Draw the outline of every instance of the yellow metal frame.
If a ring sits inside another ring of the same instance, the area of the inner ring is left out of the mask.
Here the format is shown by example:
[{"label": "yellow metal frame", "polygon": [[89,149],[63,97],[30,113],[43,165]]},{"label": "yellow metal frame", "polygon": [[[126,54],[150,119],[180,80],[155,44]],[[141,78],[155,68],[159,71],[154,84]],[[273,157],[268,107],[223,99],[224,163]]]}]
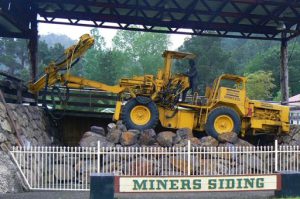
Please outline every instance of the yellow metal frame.
[{"label": "yellow metal frame", "polygon": [[[65,59],[59,63],[50,63],[45,70],[45,74],[37,82],[29,84],[29,91],[36,93],[45,88],[46,85],[51,86],[59,84],[72,88],[79,88],[90,87],[109,92],[119,94],[127,92],[134,98],[139,95],[150,97],[157,105],[159,110],[159,118],[162,125],[166,127],[175,128],[188,128],[196,130],[203,131],[205,127],[209,113],[214,109],[220,106],[225,106],[234,109],[240,116],[242,123],[241,131],[244,136],[247,129],[252,129],[258,131],[278,130],[285,133],[289,132],[289,108],[284,106],[270,104],[252,100],[248,100],[246,92],[246,78],[234,75],[224,74],[219,77],[215,80],[212,88],[207,88],[205,95],[207,99],[207,103],[203,105],[182,103],[177,104],[177,110],[172,110],[160,104],[160,94],[168,85],[175,86],[181,83],[181,90],[176,94],[171,94],[167,97],[170,101],[175,99],[177,95],[189,87],[189,78],[183,74],[171,75],[172,59],[192,59],[196,57],[193,54],[173,51],[166,51],[163,53],[164,61],[164,66],[163,70],[159,70],[157,76],[147,75],[137,77],[121,79],[119,84],[112,86],[99,82],[86,79],[81,77],[77,77],[70,74],[69,70],[75,60],[81,57],[94,43],[94,39],[90,35],[86,34],[81,37],[77,44],[72,46],[65,51]],[[151,113],[145,109],[137,106],[130,115],[136,123],[142,125],[150,119]],[[220,132],[227,131],[233,129],[232,125],[227,128],[223,126],[231,123],[225,122],[228,118],[222,117],[214,124],[216,128],[219,128]],[[118,100],[115,107],[114,119],[119,121],[122,109],[122,100]],[[235,82],[241,87],[237,88],[232,88],[222,87],[220,84],[222,80],[230,80]],[[67,70],[67,73],[59,74],[60,70]]]},{"label": "yellow metal frame", "polygon": [[[160,120],[163,126],[174,128],[180,128],[188,126],[195,130],[204,131],[209,113],[214,109],[220,106],[225,106],[234,109],[240,116],[242,124],[241,128],[242,136],[245,136],[247,129],[253,129],[255,133],[257,131],[264,132],[271,131],[275,132],[279,130],[284,133],[289,133],[289,108],[286,106],[277,105],[251,100],[249,100],[246,94],[246,78],[234,75],[227,74],[223,74],[215,80],[212,88],[207,88],[206,93],[207,103],[204,105],[182,103],[178,104],[178,107],[182,107],[186,109],[183,118],[180,111],[173,116],[174,119],[166,118],[168,111],[163,108],[160,108]],[[233,130],[233,126],[226,128],[224,127],[222,131],[221,126],[227,125],[231,122],[225,124],[223,120],[214,122],[214,124],[218,132],[230,131]],[[230,80],[235,82],[241,86],[238,88],[232,88],[222,87],[220,84],[222,80]],[[266,113],[269,112],[270,118],[277,114],[278,120],[267,119],[264,117],[258,117],[256,114],[259,108]],[[179,125],[179,123],[184,123],[187,125]]]}]

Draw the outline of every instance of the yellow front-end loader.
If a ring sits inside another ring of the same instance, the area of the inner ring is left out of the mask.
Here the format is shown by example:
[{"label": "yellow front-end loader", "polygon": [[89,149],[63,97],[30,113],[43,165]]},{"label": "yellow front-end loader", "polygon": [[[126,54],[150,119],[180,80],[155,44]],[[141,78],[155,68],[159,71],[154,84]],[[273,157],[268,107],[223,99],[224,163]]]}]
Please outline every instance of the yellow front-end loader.
[{"label": "yellow front-end loader", "polygon": [[217,78],[214,82],[212,88],[207,88],[205,96],[199,99],[196,92],[192,100],[188,103],[180,102],[180,96],[184,91],[190,87],[189,78],[186,74],[172,74],[171,69],[173,60],[195,59],[195,55],[188,53],[169,51],[163,52],[164,62],[163,70],[159,70],[156,76],[151,75],[147,75],[121,79],[118,85],[110,86],[100,82],[94,81],[79,77],[73,76],[68,72],[61,73],[62,70],[67,70],[94,44],[94,39],[87,34],[82,36],[77,44],[68,48],[65,52],[65,60],[59,63],[51,63],[45,70],[45,75],[36,82],[29,85],[30,92],[36,93],[45,88],[56,84],[60,84],[69,88],[81,88],[90,87],[117,94],[118,98],[113,117],[114,120],[122,120],[128,129],[137,129],[141,130],[153,128],[160,122],[162,126],[175,129],[182,128],[189,128],[196,131],[206,131],[207,134],[217,138],[219,134],[230,132],[240,133],[244,136],[249,133],[253,134],[264,133],[289,133],[289,107],[258,101],[248,99],[246,91],[246,78],[234,75],[224,74]]}]

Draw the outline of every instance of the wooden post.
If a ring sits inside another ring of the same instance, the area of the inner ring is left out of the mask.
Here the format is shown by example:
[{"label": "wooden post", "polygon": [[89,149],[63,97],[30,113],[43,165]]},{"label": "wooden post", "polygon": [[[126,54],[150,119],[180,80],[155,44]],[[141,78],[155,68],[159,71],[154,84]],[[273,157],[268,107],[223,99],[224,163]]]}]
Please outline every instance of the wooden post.
[{"label": "wooden post", "polygon": [[[33,84],[37,79],[37,75],[38,71],[37,66],[37,60],[38,42],[38,31],[37,18],[37,14],[36,10],[34,6],[32,6],[31,9],[31,14],[30,18],[31,24],[30,37],[28,45],[30,62],[31,63],[30,72],[30,79]],[[32,103],[32,105],[37,105],[38,97],[37,93],[36,95],[35,93],[35,103]]]},{"label": "wooden post", "polygon": [[283,104],[288,104],[289,96],[289,84],[288,65],[288,57],[287,44],[286,33],[282,33],[281,50],[281,58],[280,77],[280,83],[281,89],[282,99],[281,99]]},{"label": "wooden post", "polygon": [[37,59],[38,41],[38,35],[37,18],[37,14],[33,14],[31,18],[31,26],[30,39],[28,44],[30,61],[31,63],[31,71],[30,69],[31,81],[34,82],[35,82],[37,77]]},{"label": "wooden post", "polygon": [[17,91],[17,102],[18,104],[22,104],[23,101],[22,96],[23,85],[21,81],[19,82],[17,82],[17,89],[16,87]]}]

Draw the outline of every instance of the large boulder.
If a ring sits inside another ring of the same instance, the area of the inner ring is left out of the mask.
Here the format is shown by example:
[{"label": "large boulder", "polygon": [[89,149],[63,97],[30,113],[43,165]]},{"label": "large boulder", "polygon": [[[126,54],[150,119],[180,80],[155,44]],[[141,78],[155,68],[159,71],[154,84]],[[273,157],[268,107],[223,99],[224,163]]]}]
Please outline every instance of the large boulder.
[{"label": "large boulder", "polygon": [[194,137],[193,134],[192,130],[188,128],[180,128],[182,129],[178,129],[176,132],[177,136],[178,136],[182,139],[190,139]]},{"label": "large boulder", "polygon": [[201,142],[198,138],[194,137],[190,139],[191,145],[191,146],[196,147],[197,147],[201,146]]},{"label": "large boulder", "polygon": [[188,144],[188,140],[187,139],[183,139],[178,142],[179,143],[174,144],[174,147],[186,147]]},{"label": "large boulder", "polygon": [[293,136],[293,140],[297,141],[299,144],[300,140],[300,133],[298,133]]},{"label": "large boulder", "polygon": [[177,141],[177,137],[176,139],[177,135],[176,134],[170,131],[162,131],[164,132],[160,132],[157,137],[157,142],[161,145],[159,146],[166,147],[172,147],[175,141],[176,143]]},{"label": "large boulder", "polygon": [[128,166],[125,171],[125,167],[123,167],[124,173],[128,174],[126,175],[130,175],[143,176],[156,175],[156,169],[155,164],[153,160],[146,159],[145,157],[140,157],[134,160],[129,162]]},{"label": "large boulder", "polygon": [[122,131],[123,132],[127,131],[127,130],[126,126],[122,123],[122,120],[118,120],[120,121],[117,121],[116,126],[116,128]]},{"label": "large boulder", "polygon": [[[182,155],[178,156],[171,156],[169,159],[169,165],[171,165],[170,169],[173,171],[173,170],[183,173],[184,175],[188,175],[188,170],[189,164],[188,163],[188,159],[187,154],[185,158],[183,155]],[[193,166],[194,165],[190,165],[191,166],[190,171],[192,174],[194,169]]]},{"label": "large boulder", "polygon": [[115,123],[110,123],[107,125],[107,129],[108,133],[112,132],[113,130],[117,129],[117,127]]},{"label": "large boulder", "polygon": [[218,174],[217,169],[216,162],[209,159],[198,159],[198,157],[194,163],[193,162],[194,166],[194,174],[197,175],[201,176],[202,175],[216,175]]},{"label": "large boulder", "polygon": [[[0,121],[0,125],[3,130],[8,132],[12,132],[11,126],[10,125],[7,119],[1,119]],[[28,118],[25,118],[25,120],[28,120]]]},{"label": "large boulder", "polygon": [[1,133],[0,131],[0,143],[7,141],[7,136],[6,138],[5,132]]},{"label": "large boulder", "polygon": [[146,129],[148,130],[144,130],[141,134],[139,140],[139,144],[142,145],[150,146],[154,144],[156,141],[156,132],[152,129]]},{"label": "large boulder", "polygon": [[123,132],[121,135],[120,142],[122,146],[130,146],[136,144],[138,139],[138,134],[134,132],[130,131],[126,131],[127,132]]},{"label": "large boulder", "polygon": [[103,136],[107,136],[106,135],[105,131],[103,127],[95,126],[91,126],[91,132],[93,132]]},{"label": "large boulder", "polygon": [[236,133],[234,132],[230,132],[226,133],[223,133],[218,135],[218,140],[221,142],[228,142],[233,144],[237,143],[238,139],[238,137]]},{"label": "large boulder", "polygon": [[115,145],[112,143],[107,141],[107,139],[103,136],[93,132],[89,131],[85,133],[84,134],[81,139],[79,143],[79,146],[84,147],[97,147],[98,140],[100,142],[101,147],[112,147]]},{"label": "large boulder", "polygon": [[16,167],[7,154],[1,151],[0,152],[0,193],[12,193],[21,192],[25,189],[27,189],[23,180],[20,173],[18,171]]},{"label": "large boulder", "polygon": [[255,146],[246,141],[241,139],[237,139],[239,140],[233,145],[237,146],[248,147],[252,147]]},{"label": "large boulder", "polygon": [[214,138],[210,136],[206,136],[202,138],[201,137],[200,143],[201,141],[201,146],[204,147],[215,147],[219,145],[218,139],[217,141],[215,138]]},{"label": "large boulder", "polygon": [[108,141],[117,144],[115,143],[119,143],[122,132],[121,130],[117,129],[112,129],[108,132],[107,137],[106,135]]}]

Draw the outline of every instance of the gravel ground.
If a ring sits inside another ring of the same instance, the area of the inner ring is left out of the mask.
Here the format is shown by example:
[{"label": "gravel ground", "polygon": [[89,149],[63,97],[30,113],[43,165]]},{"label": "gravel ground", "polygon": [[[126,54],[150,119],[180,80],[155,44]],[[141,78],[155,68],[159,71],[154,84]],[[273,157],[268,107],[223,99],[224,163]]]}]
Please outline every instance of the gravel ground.
[{"label": "gravel ground", "polygon": [[[246,199],[259,199],[274,198],[274,191],[261,191],[259,192],[212,192],[208,193],[204,192],[198,193],[167,193],[161,194],[163,193],[152,194],[154,193],[148,194],[119,194],[115,196],[116,198],[125,199],[165,199],[169,198],[171,199],[175,198],[186,199],[199,199],[203,198],[230,199],[234,198],[239,199],[245,198]],[[31,192],[15,194],[0,194],[0,199],[89,199],[89,192],[73,192],[66,191],[62,192]]]}]

